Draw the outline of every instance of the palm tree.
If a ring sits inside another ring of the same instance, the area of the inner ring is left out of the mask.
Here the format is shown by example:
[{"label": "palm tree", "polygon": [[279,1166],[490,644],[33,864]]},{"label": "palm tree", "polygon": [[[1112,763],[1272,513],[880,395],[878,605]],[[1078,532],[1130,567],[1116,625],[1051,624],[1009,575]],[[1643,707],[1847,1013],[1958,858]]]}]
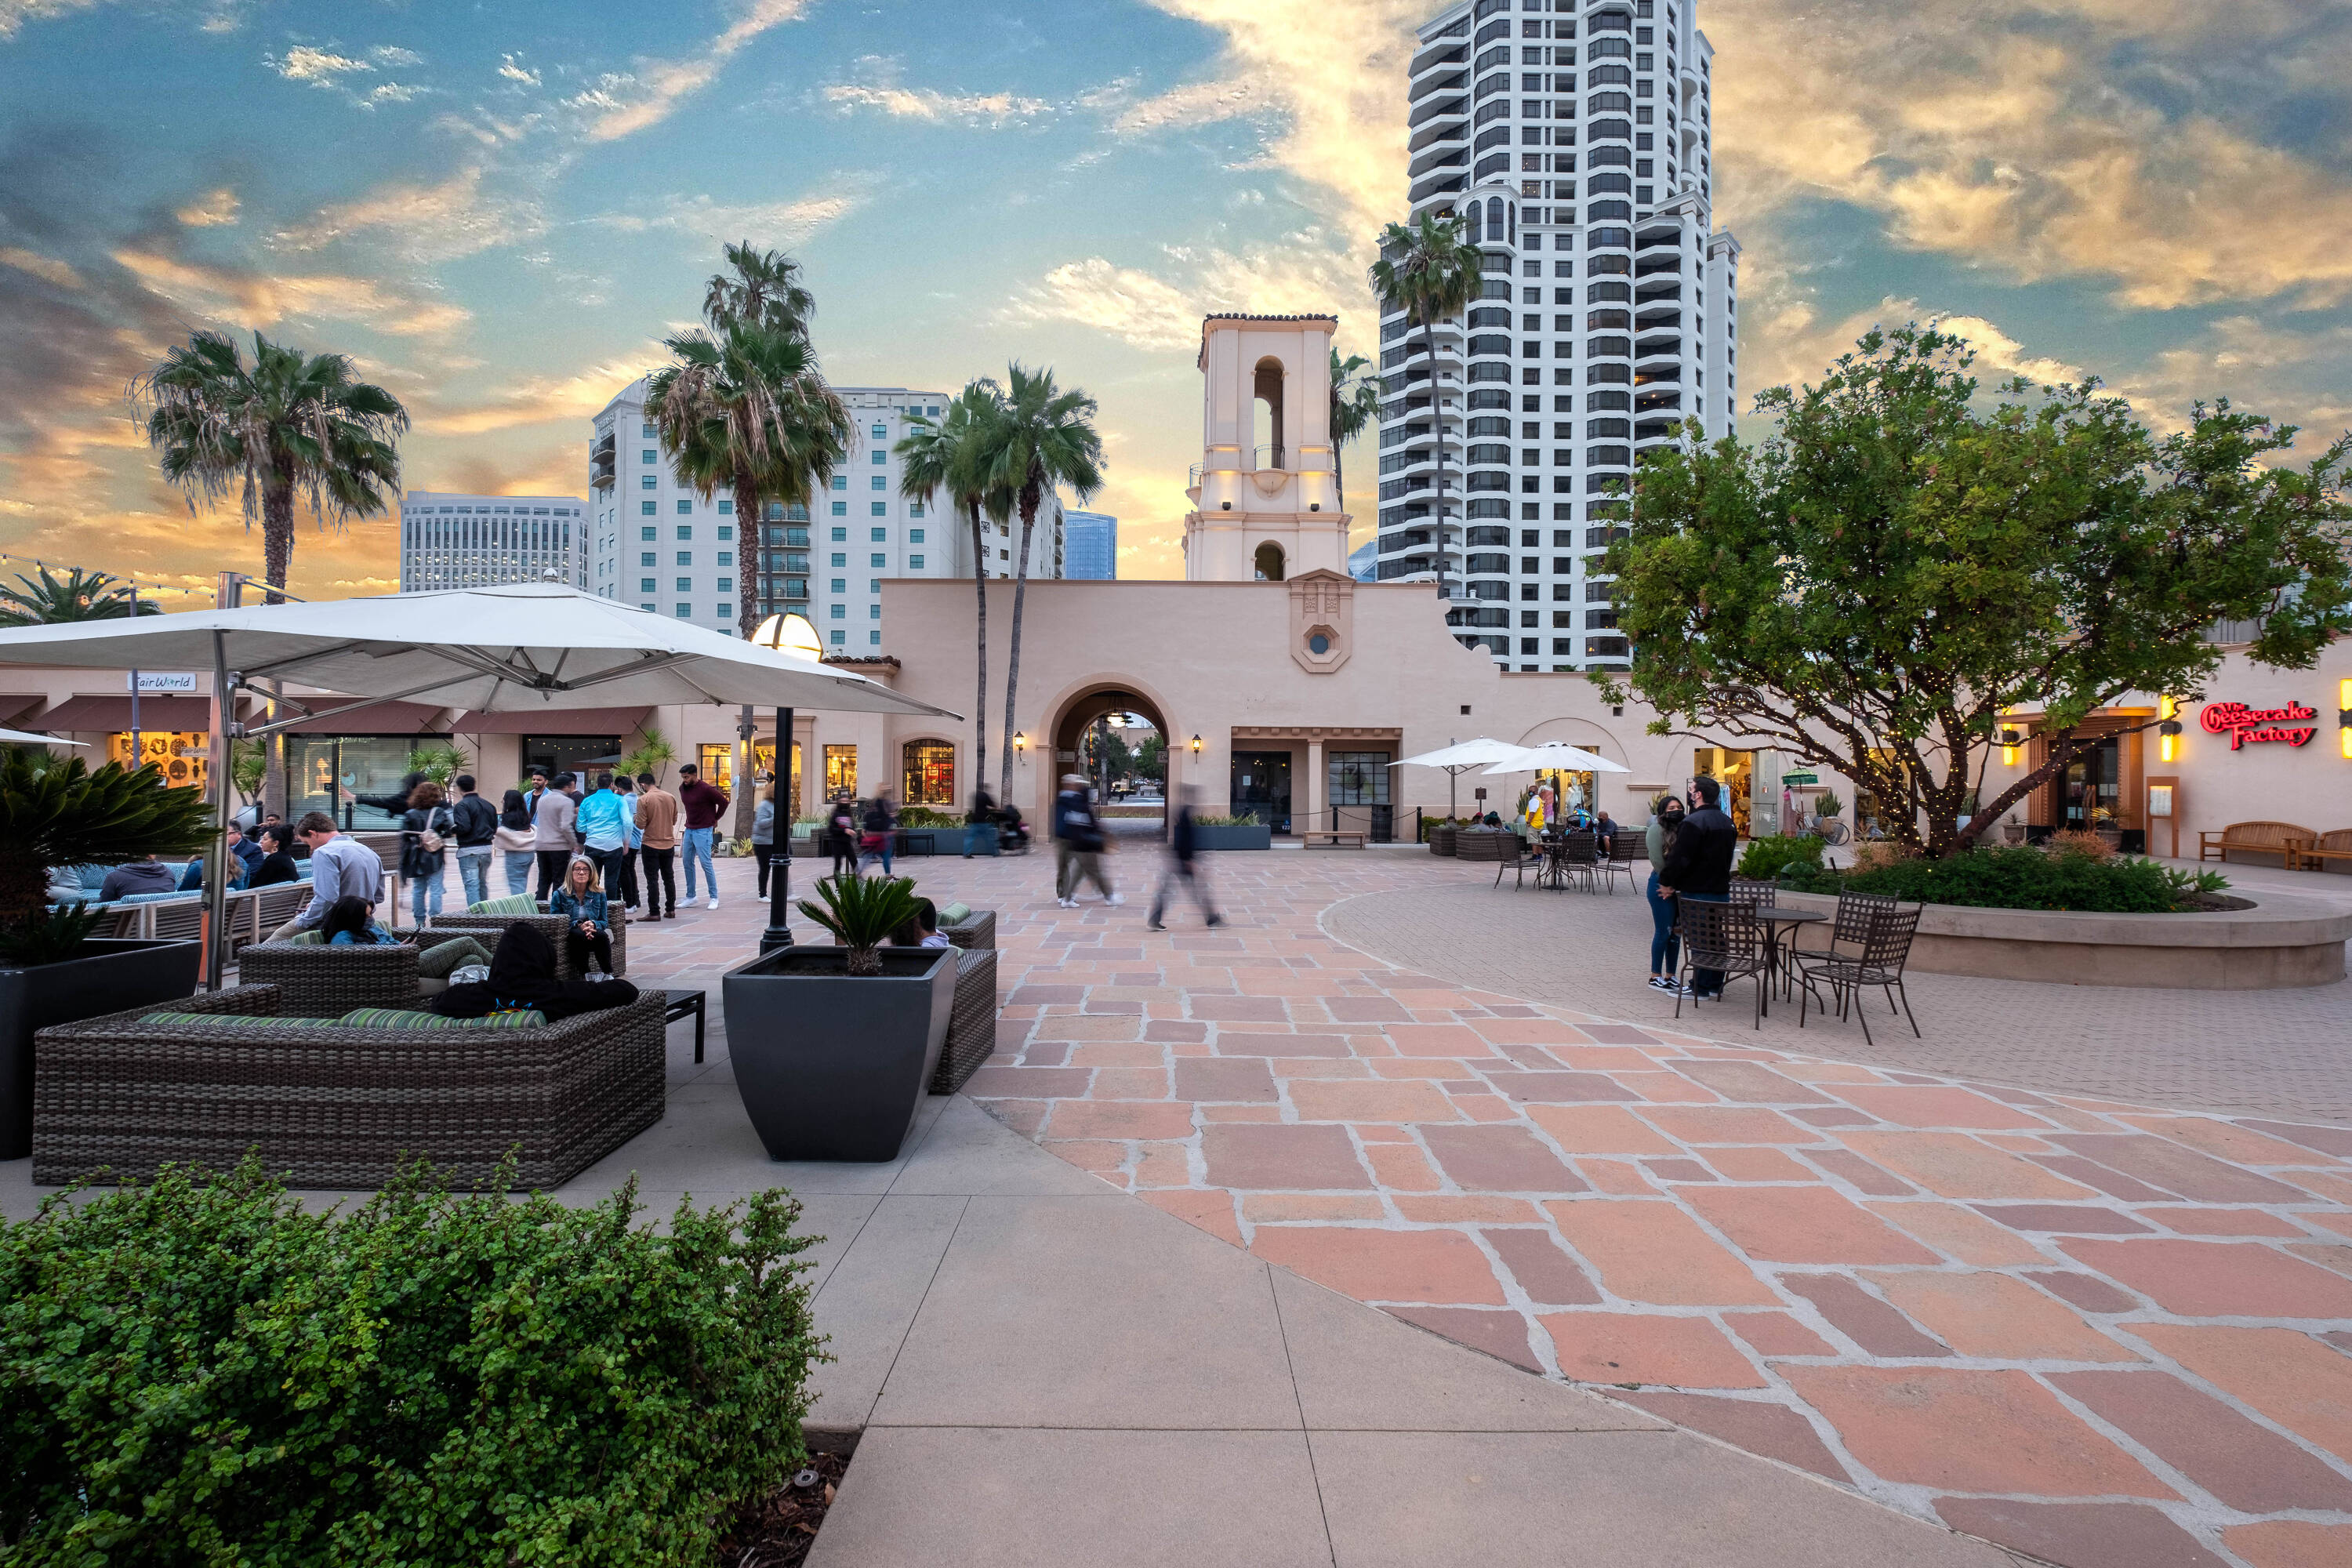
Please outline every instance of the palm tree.
[{"label": "palm tree", "polygon": [[1330,395],[1329,426],[1333,451],[1335,487],[1339,491],[1341,510],[1345,510],[1342,455],[1344,445],[1365,430],[1380,415],[1381,378],[1371,374],[1372,363],[1363,355],[1351,354],[1343,361],[1336,349],[1330,351],[1329,374]]},{"label": "palm tree", "polygon": [[801,266],[783,252],[756,250],[749,241],[725,247],[724,254],[735,275],[714,274],[707,287],[703,316],[713,324],[727,321],[761,321],[804,338],[815,307],[814,294],[800,282]]},{"label": "palm tree", "polygon": [[980,378],[968,384],[948,405],[937,422],[922,416],[910,418],[910,433],[896,446],[902,462],[900,491],[907,500],[921,501],[944,489],[952,510],[963,511],[971,531],[976,595],[976,698],[972,780],[983,786],[988,767],[986,720],[987,581],[982,511],[1001,521],[1008,518],[1014,503],[1008,489],[990,489],[982,465],[988,426],[1000,414],[1004,394],[992,378]]},{"label": "palm tree", "polygon": [[[665,344],[678,359],[651,378],[646,406],[678,479],[707,499],[722,489],[732,497],[739,531],[739,633],[748,639],[759,623],[754,584],[768,503],[809,506],[845,454],[851,430],[845,408],[820,374],[807,328],[815,308],[814,295],[798,282],[800,266],[782,252],[761,252],[746,242],[724,247],[732,273],[715,274],[707,283],[704,313],[707,329],[673,336]],[[735,837],[750,837],[755,795],[749,785],[753,716],[748,705],[740,711]],[[778,736],[780,776],[789,781],[791,736]]]},{"label": "palm tree", "polygon": [[1441,600],[1448,597],[1446,542],[1446,439],[1434,358],[1433,325],[1464,311],[1483,291],[1483,255],[1479,247],[1464,241],[1460,221],[1424,212],[1411,226],[1391,222],[1381,234],[1381,255],[1369,270],[1369,282],[1385,311],[1405,310],[1409,325],[1421,328],[1423,347],[1430,370],[1432,405],[1437,444],[1437,572]]},{"label": "palm tree", "polygon": [[[1095,401],[1079,390],[1059,390],[1050,368],[1033,373],[1017,363],[1010,366],[1006,390],[995,415],[981,429],[980,467],[988,489],[1008,491],[1023,521],[1015,563],[1015,584],[1008,661],[1005,729],[1009,734],[1014,727],[1025,587],[1034,521],[1041,505],[1066,484],[1082,505],[1103,486],[1103,445],[1091,421],[1098,411]],[[1000,799],[1011,796],[1013,759],[1009,747],[1003,753]]]},{"label": "palm tree", "polygon": [[131,586],[106,573],[85,573],[80,567],[71,568],[65,579],[57,578],[47,566],[39,566],[37,582],[20,574],[16,580],[19,587],[0,589],[0,627],[99,620],[162,614],[161,606],[151,600],[136,600]]},{"label": "palm tree", "polygon": [[293,514],[298,495],[322,523],[379,515],[400,485],[396,439],[409,428],[409,417],[398,400],[380,386],[354,380],[350,359],[333,353],[310,355],[255,334],[253,362],[247,364],[236,343],[226,334],[204,331],[176,348],[132,387],[133,407],[145,409],[148,440],[160,453],[164,479],[209,503],[237,488],[248,528],[257,517],[263,526],[268,602],[282,603],[293,544]]}]

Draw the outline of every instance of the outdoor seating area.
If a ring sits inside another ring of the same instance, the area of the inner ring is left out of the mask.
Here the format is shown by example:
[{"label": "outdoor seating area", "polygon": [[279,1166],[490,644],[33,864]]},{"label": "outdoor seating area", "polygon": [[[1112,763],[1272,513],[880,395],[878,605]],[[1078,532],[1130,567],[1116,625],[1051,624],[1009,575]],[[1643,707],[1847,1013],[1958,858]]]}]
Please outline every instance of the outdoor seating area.
[{"label": "outdoor seating area", "polygon": [[2202,831],[2199,834],[2199,859],[2228,862],[2231,854],[2277,857],[2289,869],[2294,868],[2297,844],[2316,841],[2321,836],[2311,829],[2282,821],[2249,821],[2230,824],[2219,832]]}]

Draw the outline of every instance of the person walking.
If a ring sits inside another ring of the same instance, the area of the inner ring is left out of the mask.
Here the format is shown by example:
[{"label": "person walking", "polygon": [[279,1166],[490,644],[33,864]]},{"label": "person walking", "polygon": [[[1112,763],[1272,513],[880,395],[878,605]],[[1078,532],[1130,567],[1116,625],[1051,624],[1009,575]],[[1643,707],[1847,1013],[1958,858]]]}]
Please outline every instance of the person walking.
[{"label": "person walking", "polygon": [[524,792],[511,789],[504,791],[492,839],[493,847],[502,860],[507,895],[512,896],[529,892],[535,857],[535,838],[531,813]]},{"label": "person walking", "polygon": [[984,786],[974,790],[967,817],[964,857],[971,859],[975,853],[994,858],[1001,853],[996,810],[992,797]]},{"label": "person walking", "polygon": [[1197,844],[1193,804],[1198,793],[1195,787],[1188,784],[1181,787],[1177,807],[1169,836],[1169,859],[1147,921],[1150,930],[1164,930],[1161,918],[1178,884],[1202,907],[1208,927],[1216,928],[1224,923],[1215,908],[1207,887],[1199,878],[1196,863]]},{"label": "person walking", "polygon": [[637,865],[642,844],[642,831],[636,821],[636,798],[632,777],[624,772],[614,774],[613,787],[625,813],[625,837],[624,852],[614,868],[618,879],[617,888],[607,886],[608,897],[616,891],[624,910],[633,914],[639,909]]},{"label": "person walking", "polygon": [[862,821],[856,874],[864,876],[868,866],[877,861],[885,877],[891,875],[896,822],[887,790],[878,792],[867,804]]},{"label": "person walking", "polygon": [[346,896],[356,897],[373,906],[381,895],[383,874],[382,860],[372,848],[339,832],[332,817],[321,810],[306,813],[296,824],[296,835],[310,851],[312,898],[299,912],[271,934],[270,941],[286,941],[303,931],[317,929],[339,900]]},{"label": "person walking", "polygon": [[461,772],[451,780],[457,796],[451,809],[456,823],[455,853],[464,902],[467,907],[488,900],[487,878],[500,814],[478,794],[475,776]]},{"label": "person walking", "polygon": [[719,907],[713,855],[716,825],[731,802],[729,792],[703,782],[697,764],[688,763],[680,768],[682,783],[678,796],[683,811],[684,874],[687,901],[691,904],[697,897],[695,871],[698,861],[704,873],[709,909],[715,910]]},{"label": "person walking", "polygon": [[563,879],[550,897],[549,913],[566,918],[565,944],[573,967],[591,978],[612,973],[614,965],[608,898],[602,889],[597,865],[584,855],[569,860]]},{"label": "person walking", "polygon": [[644,893],[648,921],[677,917],[676,861],[680,842],[681,804],[676,795],[659,788],[654,773],[642,772],[637,778],[635,821],[640,842],[645,881]]},{"label": "person walking", "polygon": [[771,778],[761,784],[756,799],[755,813],[751,842],[757,867],[757,889],[759,898],[765,899],[769,896],[770,866],[774,846],[777,820],[777,807],[774,780]]},{"label": "person walking", "polygon": [[1116,907],[1124,901],[1108,882],[1101,862],[1106,837],[1095,812],[1085,778],[1077,773],[1064,774],[1063,788],[1055,799],[1054,827],[1056,865],[1057,900],[1061,908],[1078,908],[1076,893],[1086,880],[1092,879],[1109,905]]},{"label": "person walking", "polygon": [[855,868],[856,858],[857,818],[853,798],[845,791],[836,794],[829,808],[826,832],[832,861],[832,876],[838,877]]},{"label": "person walking", "polygon": [[457,827],[455,814],[446,804],[441,786],[427,778],[417,783],[408,795],[409,805],[400,819],[403,836],[400,860],[401,876],[410,884],[413,923],[421,929],[443,910],[444,873]]},{"label": "person walking", "polygon": [[1682,801],[1664,792],[1653,803],[1653,814],[1644,830],[1645,847],[1651,868],[1645,893],[1654,925],[1650,956],[1650,987],[1669,992],[1675,990],[1679,953],[1675,931],[1677,911],[1675,900],[1662,891],[1660,879],[1675,836],[1685,814]]},{"label": "person walking", "polygon": [[[1720,784],[1712,777],[1699,776],[1691,780],[1690,797],[1695,805],[1676,831],[1659,874],[1660,893],[1677,900],[1677,911],[1693,902],[1724,903],[1728,901],[1729,878],[1737,846],[1737,831],[1729,816],[1719,809]],[[1721,971],[1693,968],[1688,993],[1696,1000],[1719,998],[1725,980]]]},{"label": "person walking", "polygon": [[562,883],[571,859],[581,848],[576,830],[577,807],[569,791],[573,782],[573,774],[566,771],[554,775],[548,789],[540,794],[533,814],[533,844],[538,870],[536,896],[544,900]]}]

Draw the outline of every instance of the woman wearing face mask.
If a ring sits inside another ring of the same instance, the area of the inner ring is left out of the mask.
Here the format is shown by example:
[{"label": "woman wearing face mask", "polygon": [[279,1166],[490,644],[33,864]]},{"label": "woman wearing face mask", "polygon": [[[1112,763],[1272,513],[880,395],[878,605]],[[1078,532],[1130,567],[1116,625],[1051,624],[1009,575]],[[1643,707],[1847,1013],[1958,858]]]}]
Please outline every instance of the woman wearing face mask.
[{"label": "woman wearing face mask", "polygon": [[1652,988],[1671,993],[1676,989],[1675,973],[1679,955],[1675,931],[1676,900],[1661,893],[1659,878],[1675,834],[1685,813],[1683,800],[1664,793],[1653,802],[1653,814],[1645,829],[1645,847],[1652,869],[1645,890],[1654,924],[1649,984]]}]

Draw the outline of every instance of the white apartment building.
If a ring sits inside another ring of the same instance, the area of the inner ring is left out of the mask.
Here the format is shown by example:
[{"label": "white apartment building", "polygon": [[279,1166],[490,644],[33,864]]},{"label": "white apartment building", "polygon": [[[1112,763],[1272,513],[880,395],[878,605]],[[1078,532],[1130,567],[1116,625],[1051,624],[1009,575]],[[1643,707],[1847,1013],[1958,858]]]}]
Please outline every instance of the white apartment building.
[{"label": "white apartment building", "polygon": [[590,584],[587,506],[576,497],[476,495],[409,489],[400,499],[400,587],[402,592],[476,587],[518,582],[561,581],[585,590]]},{"label": "white apartment building", "polygon": [[[646,379],[625,386],[593,419],[590,464],[593,512],[588,571],[589,591],[724,632],[736,632],[742,596],[753,598],[755,617],[787,611],[808,616],[832,651],[865,658],[887,652],[881,623],[881,584],[887,578],[971,576],[974,567],[969,525],[952,516],[942,496],[910,502],[899,494],[900,465],[894,449],[917,417],[940,417],[949,395],[907,389],[836,387],[853,422],[846,458],[813,510],[772,505],[756,537],[735,516],[731,497],[703,498],[677,480],[646,415]],[[1059,575],[1059,533],[1042,518],[1032,552],[1031,575]],[[986,545],[997,558],[987,564],[991,575],[1012,574],[1011,533],[990,526]]]},{"label": "white apartment building", "polygon": [[[1709,439],[1727,434],[1736,413],[1737,240],[1711,226],[1711,47],[1696,27],[1691,0],[1462,0],[1424,24],[1409,72],[1409,172],[1412,211],[1457,217],[1485,254],[1484,299],[1433,331],[1434,363],[1402,312],[1383,318],[1379,580],[1435,580],[1443,554],[1457,640],[1487,648],[1505,669],[1554,671],[1623,668],[1629,656],[1598,561],[1625,512],[1607,489],[1685,418],[1701,420]],[[1447,493],[1437,491],[1439,440],[1445,445]]]}]

